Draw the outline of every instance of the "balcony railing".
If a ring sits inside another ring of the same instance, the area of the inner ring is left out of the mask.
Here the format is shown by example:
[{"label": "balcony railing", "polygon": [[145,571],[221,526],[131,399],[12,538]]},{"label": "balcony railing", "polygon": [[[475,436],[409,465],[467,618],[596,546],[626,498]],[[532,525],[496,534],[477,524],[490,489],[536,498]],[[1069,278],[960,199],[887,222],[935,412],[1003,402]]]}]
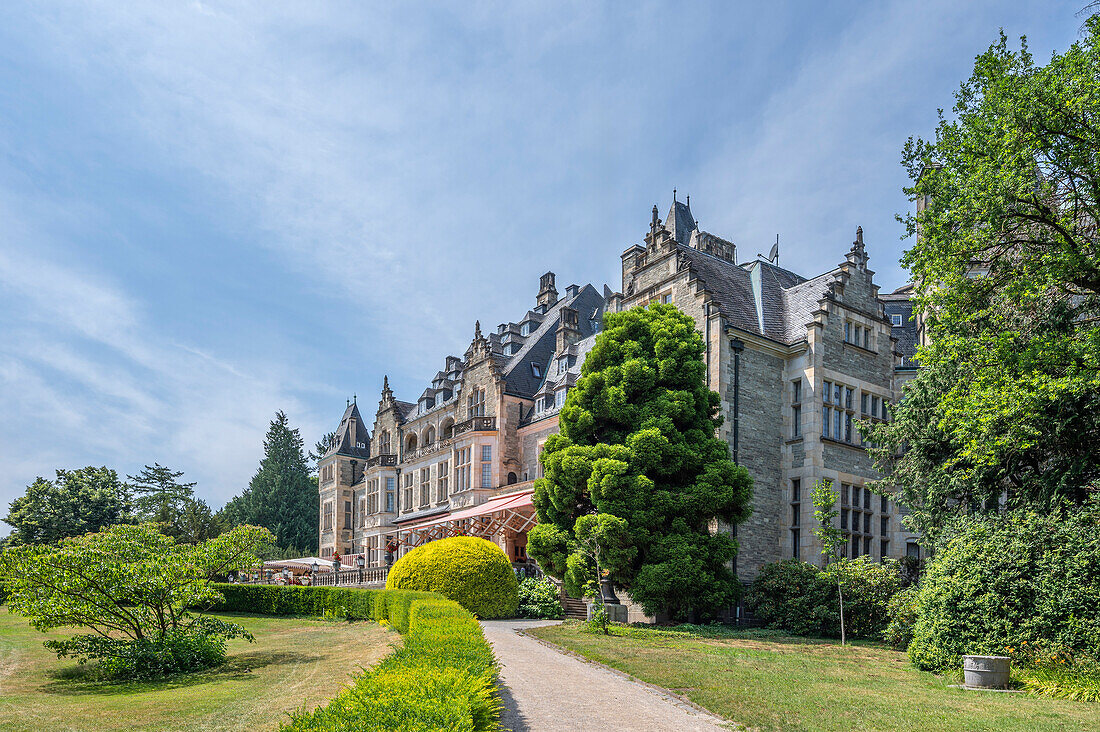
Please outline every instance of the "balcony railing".
[{"label": "balcony railing", "polygon": [[366,468],[376,467],[380,466],[385,467],[394,467],[397,463],[397,454],[380,454],[369,458],[366,462]]},{"label": "balcony railing", "polygon": [[414,451],[405,457],[405,461],[413,460],[439,452],[450,448],[453,442],[453,438],[446,438],[438,441],[432,444],[424,446]]},{"label": "balcony railing", "polygon": [[495,417],[476,416],[455,425],[454,430],[454,435],[457,436],[472,431],[496,431],[496,421]]}]

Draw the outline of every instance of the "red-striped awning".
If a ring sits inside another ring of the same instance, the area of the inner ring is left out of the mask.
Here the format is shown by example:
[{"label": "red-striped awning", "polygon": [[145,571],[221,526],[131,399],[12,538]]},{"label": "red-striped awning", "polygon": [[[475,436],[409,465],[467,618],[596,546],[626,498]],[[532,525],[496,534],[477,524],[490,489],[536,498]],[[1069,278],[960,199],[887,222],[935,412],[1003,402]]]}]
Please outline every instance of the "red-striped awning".
[{"label": "red-striped awning", "polygon": [[533,506],[533,488],[518,492],[494,497],[484,503],[449,514],[437,517],[427,521],[411,526],[402,526],[399,530],[412,532],[426,529],[443,524],[490,515],[505,510],[512,511]]}]

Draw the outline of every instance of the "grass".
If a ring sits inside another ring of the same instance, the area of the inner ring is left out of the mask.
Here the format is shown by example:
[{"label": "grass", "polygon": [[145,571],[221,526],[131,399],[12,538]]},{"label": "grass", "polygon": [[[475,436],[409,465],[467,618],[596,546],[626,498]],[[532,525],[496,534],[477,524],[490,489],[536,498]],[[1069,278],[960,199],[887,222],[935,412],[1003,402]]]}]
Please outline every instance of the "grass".
[{"label": "grass", "polygon": [[649,682],[672,690],[719,715],[756,730],[877,730],[999,732],[1062,730],[1100,730],[1100,706],[1090,703],[949,688],[955,681],[916,671],[903,654],[878,643],[860,642],[844,647],[833,641],[784,637],[773,632],[615,627],[610,638],[585,632],[577,622],[528,630],[530,634]]},{"label": "grass", "polygon": [[43,640],[72,634],[61,630],[45,634],[33,630],[23,617],[11,614],[0,608],[0,729],[13,732],[46,730],[273,730],[289,720],[288,713],[301,706],[311,709],[339,693],[350,682],[350,674],[385,657],[401,637],[375,623],[235,615],[219,616],[242,624],[255,635],[257,642],[229,641],[229,663],[221,668],[158,682],[109,683],[89,680],[84,668],[70,660],[60,660],[42,645]]}]

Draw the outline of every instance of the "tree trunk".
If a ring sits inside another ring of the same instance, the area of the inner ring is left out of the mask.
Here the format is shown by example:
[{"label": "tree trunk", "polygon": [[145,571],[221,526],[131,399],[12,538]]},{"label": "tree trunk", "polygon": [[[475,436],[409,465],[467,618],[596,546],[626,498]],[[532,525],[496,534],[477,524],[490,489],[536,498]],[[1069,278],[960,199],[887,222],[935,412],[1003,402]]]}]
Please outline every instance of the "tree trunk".
[{"label": "tree trunk", "polygon": [[846,639],[844,615],[843,595],[839,572],[838,570],[838,591],[840,614],[841,643],[843,647],[846,643]]}]

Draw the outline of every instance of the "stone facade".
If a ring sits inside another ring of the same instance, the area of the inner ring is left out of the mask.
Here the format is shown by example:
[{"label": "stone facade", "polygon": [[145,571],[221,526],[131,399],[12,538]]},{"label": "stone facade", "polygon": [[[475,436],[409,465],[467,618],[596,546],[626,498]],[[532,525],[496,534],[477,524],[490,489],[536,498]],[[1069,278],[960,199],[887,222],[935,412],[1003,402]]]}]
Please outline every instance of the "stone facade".
[{"label": "stone facade", "polygon": [[[333,447],[321,462],[321,556],[365,552],[371,567],[381,564],[385,544],[401,540],[404,527],[485,503],[492,497],[526,488],[542,474],[538,458],[546,438],[558,430],[558,411],[597,335],[602,314],[655,302],[673,303],[692,317],[705,339],[708,385],[720,394],[723,425],[718,432],[755,480],[753,514],[734,530],[742,548],[737,561],[738,577],[749,582],[764,563],[792,557],[820,563],[820,546],[812,535],[813,515],[810,493],[816,480],[832,480],[841,493],[840,520],[849,537],[848,556],[899,557],[917,550],[916,537],[903,531],[895,503],[866,491],[866,484],[877,477],[858,433],[859,420],[886,419],[888,406],[900,397],[901,384],[914,374],[913,352],[917,338],[906,288],[881,297],[868,261],[861,229],[837,268],[809,279],[763,259],[739,264],[734,243],[699,229],[688,204],[675,201],[663,223],[655,206],[645,241],[622,252],[622,290],[571,285],[560,298],[551,272],[542,277],[535,306],[516,323],[505,323],[486,336],[476,324],[473,342],[462,357],[450,356],[417,402],[397,401],[385,383],[370,440],[354,405],[349,405]],[[521,559],[525,535],[499,537],[509,555]]]}]

